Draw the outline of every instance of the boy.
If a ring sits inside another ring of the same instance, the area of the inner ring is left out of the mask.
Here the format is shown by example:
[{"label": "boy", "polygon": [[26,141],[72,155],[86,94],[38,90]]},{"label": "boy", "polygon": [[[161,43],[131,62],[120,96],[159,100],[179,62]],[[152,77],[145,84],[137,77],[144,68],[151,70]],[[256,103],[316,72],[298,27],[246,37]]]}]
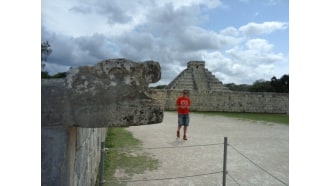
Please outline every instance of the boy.
[{"label": "boy", "polygon": [[189,114],[190,100],[188,96],[188,90],[183,90],[183,95],[178,97],[176,101],[176,105],[178,114],[178,124],[177,133],[177,137],[180,138],[180,130],[183,125],[183,132],[184,132],[183,136],[183,140],[187,140],[186,134],[187,130],[187,128],[189,125]]}]

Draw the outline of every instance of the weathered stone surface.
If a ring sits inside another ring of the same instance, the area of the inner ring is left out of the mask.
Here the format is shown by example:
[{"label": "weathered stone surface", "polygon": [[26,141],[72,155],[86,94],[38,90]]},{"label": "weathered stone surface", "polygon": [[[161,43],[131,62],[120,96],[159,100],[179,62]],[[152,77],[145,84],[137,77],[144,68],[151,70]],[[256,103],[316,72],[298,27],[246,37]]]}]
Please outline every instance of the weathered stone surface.
[{"label": "weathered stone surface", "polygon": [[93,66],[83,66],[70,70],[66,78],[60,79],[52,79],[42,80],[42,126],[71,126],[91,128],[104,127],[121,127],[135,125],[140,125],[158,123],[162,122],[163,116],[163,109],[160,103],[156,100],[149,97],[145,94],[150,83],[157,82],[161,77],[160,66],[158,62],[152,61],[146,61],[142,63],[135,62],[125,59],[108,59],[100,62]]},{"label": "weathered stone surface", "polygon": [[54,186],[58,185],[69,186],[73,185],[74,169],[74,164],[76,153],[76,142],[77,128],[73,127],[65,128],[59,128],[42,128],[41,137],[41,185],[45,185]]}]

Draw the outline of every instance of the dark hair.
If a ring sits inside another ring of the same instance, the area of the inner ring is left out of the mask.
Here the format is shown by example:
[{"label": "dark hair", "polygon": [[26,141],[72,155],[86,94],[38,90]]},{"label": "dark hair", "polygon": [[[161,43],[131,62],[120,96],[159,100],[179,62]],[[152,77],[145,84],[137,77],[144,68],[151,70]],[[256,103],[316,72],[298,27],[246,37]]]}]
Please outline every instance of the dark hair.
[{"label": "dark hair", "polygon": [[188,94],[190,92],[187,90],[183,90],[183,94]]}]

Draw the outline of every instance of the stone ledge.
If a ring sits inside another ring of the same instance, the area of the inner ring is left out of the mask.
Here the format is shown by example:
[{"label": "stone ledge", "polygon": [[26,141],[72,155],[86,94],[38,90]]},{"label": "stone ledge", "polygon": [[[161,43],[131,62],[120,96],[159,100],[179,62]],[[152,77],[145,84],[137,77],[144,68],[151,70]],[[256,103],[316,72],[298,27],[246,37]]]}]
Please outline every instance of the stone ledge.
[{"label": "stone ledge", "polygon": [[158,101],[147,96],[144,92],[148,90],[148,84],[156,82],[161,78],[160,70],[160,66],[158,62],[150,61],[139,63],[124,59],[108,59],[100,62],[93,66],[84,66],[73,69],[69,71],[67,77],[62,79],[50,79],[42,80],[42,93],[41,118],[43,127],[60,126],[70,127],[70,126],[90,128],[107,127],[123,127],[133,125],[140,125],[158,123],[162,122],[163,116],[163,109],[161,105]]}]

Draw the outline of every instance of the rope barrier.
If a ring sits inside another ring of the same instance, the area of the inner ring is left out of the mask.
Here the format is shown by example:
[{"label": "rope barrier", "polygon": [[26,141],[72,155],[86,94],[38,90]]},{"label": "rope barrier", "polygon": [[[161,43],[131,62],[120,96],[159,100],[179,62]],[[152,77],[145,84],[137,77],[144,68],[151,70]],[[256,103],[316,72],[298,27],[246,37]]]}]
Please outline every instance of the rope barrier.
[{"label": "rope barrier", "polygon": [[253,164],[256,166],[261,169],[269,175],[283,184],[287,186],[289,185],[283,181],[275,176],[273,175],[265,169],[260,166],[246,156],[238,150],[232,145],[228,144],[229,146],[237,152],[248,160]]},{"label": "rope barrier", "polygon": [[163,178],[147,179],[133,180],[122,180],[110,181],[106,181],[109,182],[134,182],[149,181],[156,181],[163,180],[178,179],[187,178],[191,177],[204,176],[209,175],[222,173],[222,171],[215,171],[217,172],[212,172],[203,174],[199,174],[186,176],[173,177]]},{"label": "rope barrier", "polygon": [[[194,145],[176,146],[154,147],[137,147],[117,148],[105,148],[106,151],[113,150],[117,151],[121,150],[125,151],[130,150],[141,150],[145,149],[149,150],[158,149],[187,148],[196,147],[211,146],[218,145],[222,145],[225,143],[213,143],[211,144]],[[157,181],[175,179],[179,179],[192,177],[203,176],[207,175],[223,173],[223,171],[218,171],[216,172],[212,172],[203,174],[199,174],[186,176],[173,177],[163,178],[147,179],[129,180],[122,180],[110,181],[106,181],[111,183],[114,182],[132,182],[151,181]],[[273,175],[268,171],[253,161],[245,155],[232,145],[228,144],[229,146],[242,156],[259,168],[278,181],[287,186],[289,185],[277,177]],[[227,174],[236,184],[240,186],[239,182],[232,176],[228,173]]]},{"label": "rope barrier", "polygon": [[236,179],[232,177],[228,172],[227,174],[236,184],[240,186],[240,185]]},{"label": "rope barrier", "polygon": [[104,150],[118,150],[116,151],[123,150],[142,150],[146,149],[147,150],[159,149],[163,149],[180,148],[187,148],[194,147],[209,146],[220,145],[225,143],[215,143],[213,144],[209,144],[197,145],[193,145],[187,146],[189,145],[181,146],[174,146],[170,147],[172,146],[162,147],[133,147],[129,148],[131,147],[125,148],[107,148]]}]

